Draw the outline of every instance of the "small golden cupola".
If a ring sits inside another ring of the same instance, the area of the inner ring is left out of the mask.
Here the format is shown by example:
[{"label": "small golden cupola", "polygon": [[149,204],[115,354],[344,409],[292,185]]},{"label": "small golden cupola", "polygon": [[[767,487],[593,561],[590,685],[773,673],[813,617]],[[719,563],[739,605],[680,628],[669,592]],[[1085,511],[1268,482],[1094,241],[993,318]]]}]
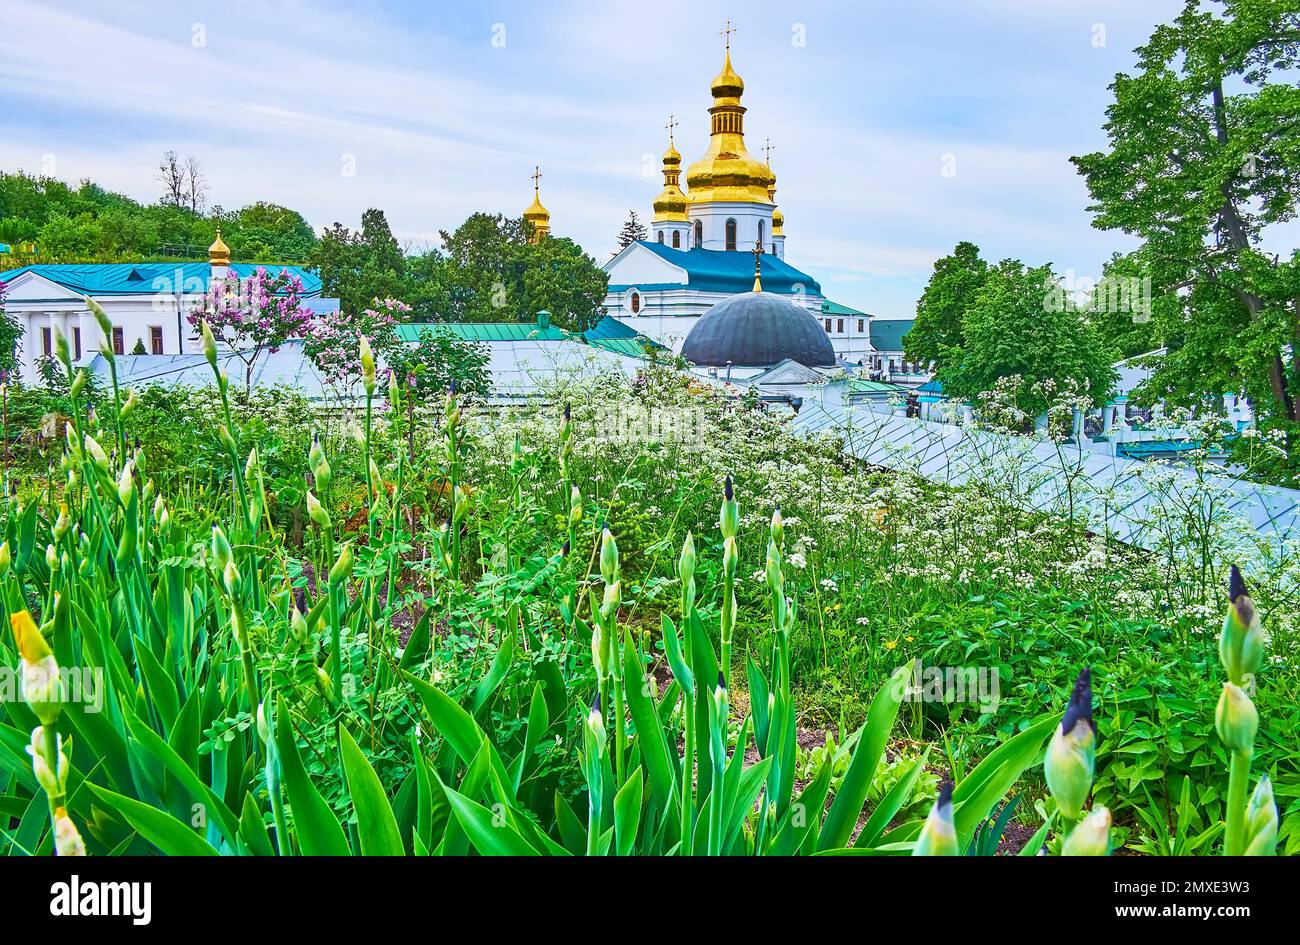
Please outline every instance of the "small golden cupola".
[{"label": "small golden cupola", "polygon": [[768,199],[773,204],[772,225],[771,236],[776,237],[784,236],[783,230],[784,216],[782,211],[776,205],[776,178],[771,169],[770,160],[770,155],[774,147],[768,138],[764,143],[765,164],[769,176]]},{"label": "small golden cupola", "polygon": [[669,123],[669,145],[663,156],[664,189],[653,202],[653,223],[672,222],[688,222],[688,199],[679,186],[681,163],[681,156],[675,147],[672,131],[675,121],[671,117]]},{"label": "small golden cupola", "polygon": [[[784,218],[783,212],[778,208],[774,206],[772,217],[772,236],[777,237],[784,236],[783,230]],[[775,205],[775,199],[776,189],[774,181],[768,192],[769,201]]]},{"label": "small golden cupola", "polygon": [[745,83],[734,70],[730,59],[729,40],[722,71],[714,79],[711,86],[714,103],[709,110],[711,117],[711,136],[709,148],[703,158],[691,165],[687,172],[687,182],[690,201],[695,204],[711,202],[769,203],[768,190],[773,181],[764,163],[751,156],[745,146],[743,134],[743,117],[746,110],[741,103]]},{"label": "small golden cupola", "polygon": [[230,252],[229,248],[222,239],[220,225],[217,226],[214,241],[208,249],[209,255],[209,263],[213,266],[228,266],[230,263]]},{"label": "small golden cupola", "polygon": [[539,167],[535,167],[533,178],[534,182],[534,199],[532,203],[523,213],[523,219],[532,225],[528,238],[530,243],[536,243],[549,236],[550,228],[550,213],[540,202],[539,193],[539,182],[541,175]]}]

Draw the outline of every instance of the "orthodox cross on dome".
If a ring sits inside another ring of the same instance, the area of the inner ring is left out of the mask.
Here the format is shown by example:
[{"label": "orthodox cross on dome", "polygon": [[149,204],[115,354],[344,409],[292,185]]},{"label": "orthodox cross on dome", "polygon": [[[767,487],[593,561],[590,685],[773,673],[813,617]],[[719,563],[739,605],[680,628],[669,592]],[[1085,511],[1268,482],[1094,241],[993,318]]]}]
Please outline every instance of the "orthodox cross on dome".
[{"label": "orthodox cross on dome", "polygon": [[770,167],[770,154],[775,148],[771,143],[769,138],[765,138],[765,142],[761,150],[765,153],[765,161]]},{"label": "orthodox cross on dome", "polygon": [[756,240],[753,251],[755,264],[754,280],[752,292],[762,292],[761,279],[761,259],[764,254],[764,249],[761,241]]},{"label": "orthodox cross on dome", "polygon": [[539,180],[542,175],[540,172],[540,167],[536,165],[534,173],[531,177],[533,179],[535,188],[535,195],[539,190]]},{"label": "orthodox cross on dome", "polygon": [[670,144],[673,143],[674,133],[674,129],[679,125],[674,115],[670,115],[669,119],[665,126],[669,132]]},{"label": "orthodox cross on dome", "polygon": [[739,31],[732,26],[732,22],[729,17],[726,21],[724,29],[718,34],[724,37],[725,47],[728,52],[730,48],[730,37]]}]

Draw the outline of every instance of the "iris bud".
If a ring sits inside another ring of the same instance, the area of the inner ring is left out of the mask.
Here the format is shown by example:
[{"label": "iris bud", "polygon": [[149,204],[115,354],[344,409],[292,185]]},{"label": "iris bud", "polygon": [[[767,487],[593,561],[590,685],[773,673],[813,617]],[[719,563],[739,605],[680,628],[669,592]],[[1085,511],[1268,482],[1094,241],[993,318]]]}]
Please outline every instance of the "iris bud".
[{"label": "iris bud", "polygon": [[347,580],[353,570],[354,559],[350,541],[344,544],[337,560],[329,572],[329,579],[332,584],[339,584]]},{"label": "iris bud", "polygon": [[224,573],[226,566],[232,559],[233,553],[228,540],[219,526],[214,524],[212,529],[211,550],[214,564],[218,572]]},{"label": "iris bud", "polygon": [[955,856],[959,854],[956,834],[952,813],[952,783],[945,781],[941,786],[938,796],[924,824],[913,849],[912,856]]},{"label": "iris bud", "polygon": [[1241,754],[1249,755],[1253,753],[1253,746],[1258,726],[1258,713],[1251,700],[1242,688],[1228,681],[1224,686],[1216,711],[1216,728],[1221,739],[1229,750]]},{"label": "iris bud", "polygon": [[46,640],[35,624],[29,612],[24,610],[10,614],[11,629],[22,661],[21,676],[23,698],[44,725],[52,725],[60,714],[61,706],[60,672],[57,662]]},{"label": "iris bud", "polygon": [[367,395],[373,395],[376,385],[376,372],[374,355],[367,338],[363,335],[360,339],[360,362],[362,370],[363,382]]},{"label": "iris bud", "polygon": [[1068,706],[1060,727],[1055,729],[1045,757],[1044,767],[1047,783],[1063,815],[1070,820],[1078,820],[1092,785],[1095,769],[1095,727],[1092,716],[1092,697],[1090,669],[1085,668],[1078,677]]},{"label": "iris bud", "polygon": [[724,489],[724,500],[721,507],[720,516],[720,529],[724,538],[733,538],[737,534],[739,519],[738,503],[734,500],[734,492],[731,478],[728,474],[725,480]]},{"label": "iris bud", "polygon": [[84,842],[64,807],[58,807],[54,813],[54,826],[55,848],[57,856],[86,856],[86,850]]},{"label": "iris bud", "polygon": [[683,584],[689,584],[693,578],[696,564],[696,552],[692,534],[689,530],[684,541],[678,564],[678,574]]},{"label": "iris bud", "polygon": [[200,332],[202,340],[202,349],[205,356],[211,367],[216,371],[217,365],[217,343],[209,325],[206,319],[200,320]]},{"label": "iris bud", "polygon": [[734,580],[738,563],[738,549],[735,537],[729,537],[724,540],[723,559],[723,574],[725,579],[729,581]]},{"label": "iris bud", "polygon": [[602,540],[600,554],[600,569],[606,584],[612,583],[616,580],[619,567],[619,556],[616,542],[609,529],[605,528],[602,533]]},{"label": "iris bud", "polygon": [[1278,813],[1273,794],[1269,777],[1265,774],[1260,779],[1250,799],[1246,814],[1246,847],[1244,855],[1251,856],[1274,856],[1277,841],[1278,829]]},{"label": "iris bud", "polygon": [[569,523],[570,527],[577,527],[581,522],[583,518],[583,501],[581,492],[578,486],[574,485],[571,490],[570,500]]},{"label": "iris bud", "polygon": [[1111,815],[1105,806],[1097,806],[1068,834],[1062,846],[1061,856],[1105,856],[1109,854],[1109,831],[1111,824]]},{"label": "iris bud", "polygon": [[1245,685],[1246,681],[1258,671],[1263,662],[1267,641],[1260,619],[1238,568],[1234,564],[1231,568],[1229,586],[1230,600],[1219,641],[1219,652],[1222,664],[1230,680],[1238,685]]},{"label": "iris bud", "polygon": [[332,523],[329,515],[314,494],[309,489],[306,493],[306,502],[309,518],[314,522],[322,529],[327,531],[330,530]]}]

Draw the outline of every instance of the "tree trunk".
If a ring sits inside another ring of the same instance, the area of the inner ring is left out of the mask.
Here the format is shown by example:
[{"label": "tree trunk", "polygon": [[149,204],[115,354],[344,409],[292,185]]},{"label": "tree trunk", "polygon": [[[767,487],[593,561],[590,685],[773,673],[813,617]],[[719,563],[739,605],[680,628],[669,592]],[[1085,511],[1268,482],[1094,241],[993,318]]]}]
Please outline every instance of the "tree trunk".
[{"label": "tree trunk", "polygon": [[[1233,200],[1230,182],[1225,180],[1219,187],[1224,200],[1218,215],[1222,230],[1226,232],[1233,249],[1239,253],[1250,249],[1250,241]],[[1297,402],[1287,388],[1285,376],[1286,369],[1280,350],[1275,357],[1271,359],[1268,372],[1270,389],[1279,413],[1286,419],[1292,421],[1297,420]],[[1220,78],[1212,87],[1213,108],[1216,142],[1225,148],[1229,141],[1226,111],[1222,83]],[[1238,293],[1246,307],[1252,323],[1258,320],[1259,314],[1263,307],[1263,301],[1258,294],[1239,288]]]}]

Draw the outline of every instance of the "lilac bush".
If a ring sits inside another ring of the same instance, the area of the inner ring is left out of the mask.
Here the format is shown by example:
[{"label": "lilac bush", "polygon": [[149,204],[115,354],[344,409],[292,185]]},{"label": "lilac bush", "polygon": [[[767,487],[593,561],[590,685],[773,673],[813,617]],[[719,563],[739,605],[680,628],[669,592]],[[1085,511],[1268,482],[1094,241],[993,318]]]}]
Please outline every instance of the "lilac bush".
[{"label": "lilac bush", "polygon": [[371,307],[359,313],[340,312],[327,320],[316,320],[304,344],[304,350],[324,375],[329,384],[346,390],[361,377],[360,342],[364,336],[375,355],[389,363],[392,355],[401,345],[396,326],[411,312],[411,306],[397,299],[374,299]]},{"label": "lilac bush", "polygon": [[260,266],[251,276],[242,280],[233,270],[221,281],[214,281],[201,301],[194,306],[187,318],[196,331],[201,321],[206,320],[216,339],[234,351],[244,364],[246,386],[251,387],[252,371],[257,358],[264,352],[274,353],[288,340],[310,336],[316,315],[301,301],[304,291],[301,279],[285,270],[274,276]]}]

